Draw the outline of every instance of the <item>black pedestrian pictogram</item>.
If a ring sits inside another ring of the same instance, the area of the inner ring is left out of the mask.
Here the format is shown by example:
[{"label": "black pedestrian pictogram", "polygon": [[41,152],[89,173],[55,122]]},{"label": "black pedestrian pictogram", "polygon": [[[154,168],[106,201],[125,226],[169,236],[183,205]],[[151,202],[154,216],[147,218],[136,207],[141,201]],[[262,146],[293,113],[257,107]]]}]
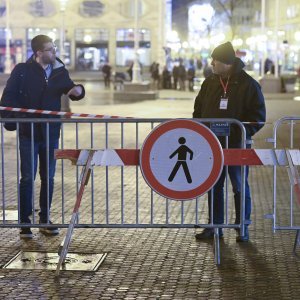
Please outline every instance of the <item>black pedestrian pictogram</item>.
[{"label": "black pedestrian pictogram", "polygon": [[186,143],[186,139],[184,137],[180,137],[178,140],[179,144],[181,144],[169,157],[171,160],[177,153],[178,155],[178,156],[176,164],[173,169],[168,179],[169,182],[172,182],[180,167],[181,165],[183,169],[188,183],[192,183],[192,179],[186,162],[188,152],[190,155],[190,160],[194,159],[193,158],[193,151],[185,145],[184,144]]}]

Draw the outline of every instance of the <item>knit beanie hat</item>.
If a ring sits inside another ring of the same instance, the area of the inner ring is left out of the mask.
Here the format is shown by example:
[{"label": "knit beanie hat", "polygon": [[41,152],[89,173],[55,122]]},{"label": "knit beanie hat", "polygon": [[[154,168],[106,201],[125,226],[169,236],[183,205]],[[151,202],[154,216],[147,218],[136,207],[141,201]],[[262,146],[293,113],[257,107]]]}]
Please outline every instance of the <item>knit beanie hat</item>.
[{"label": "knit beanie hat", "polygon": [[225,64],[231,65],[234,63],[236,56],[235,57],[235,52],[231,43],[230,42],[226,42],[226,43],[220,45],[216,47],[213,51],[211,55],[212,58]]}]

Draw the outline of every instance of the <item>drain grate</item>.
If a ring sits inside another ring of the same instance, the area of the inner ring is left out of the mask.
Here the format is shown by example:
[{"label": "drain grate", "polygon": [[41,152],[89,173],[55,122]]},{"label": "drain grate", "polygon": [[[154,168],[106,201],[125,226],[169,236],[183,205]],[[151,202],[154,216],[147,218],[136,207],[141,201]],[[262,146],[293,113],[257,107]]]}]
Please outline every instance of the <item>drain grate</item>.
[{"label": "drain grate", "polygon": [[[3,268],[8,269],[28,269],[51,270],[56,270],[57,265],[59,260],[59,255],[54,252],[34,252],[30,251],[26,252],[20,251],[19,253],[6,264],[5,264]],[[100,254],[90,254],[72,253],[68,253],[66,258],[65,263],[62,267],[62,270],[73,271],[96,271],[104,260],[108,253]]]}]

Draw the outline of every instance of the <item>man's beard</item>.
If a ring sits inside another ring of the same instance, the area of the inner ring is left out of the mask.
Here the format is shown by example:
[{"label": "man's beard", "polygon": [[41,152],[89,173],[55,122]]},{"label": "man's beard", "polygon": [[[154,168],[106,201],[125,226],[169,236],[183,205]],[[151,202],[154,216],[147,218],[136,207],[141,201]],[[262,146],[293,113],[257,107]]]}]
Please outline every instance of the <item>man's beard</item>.
[{"label": "man's beard", "polygon": [[55,61],[56,57],[55,56],[52,58],[43,59],[43,63],[46,64],[53,64]]}]

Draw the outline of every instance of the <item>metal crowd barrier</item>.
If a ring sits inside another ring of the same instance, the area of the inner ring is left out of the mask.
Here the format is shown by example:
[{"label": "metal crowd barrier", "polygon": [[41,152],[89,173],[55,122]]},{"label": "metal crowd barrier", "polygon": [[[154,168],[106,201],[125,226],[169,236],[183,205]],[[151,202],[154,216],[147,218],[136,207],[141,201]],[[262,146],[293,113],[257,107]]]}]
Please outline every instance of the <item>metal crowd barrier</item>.
[{"label": "metal crowd barrier", "polygon": [[[92,167],[89,183],[84,192],[82,202],[74,228],[215,228],[215,263],[220,264],[220,249],[218,232],[217,228],[231,228],[240,229],[242,234],[244,230],[245,190],[245,166],[241,166],[242,170],[241,224],[235,224],[234,203],[230,181],[227,173],[225,183],[225,220],[224,224],[207,223],[207,194],[190,201],[175,201],[162,197],[149,188],[143,178],[138,166],[106,166],[100,168]],[[34,135],[34,123],[47,124],[47,139],[49,139],[49,124],[59,122],[61,127],[60,149],[140,149],[146,137],[156,125],[169,119],[42,119],[22,119],[0,119],[1,149],[0,157],[1,171],[1,216],[0,227],[18,227],[29,226],[20,223],[19,209],[20,205],[20,193],[19,189],[20,173],[20,160],[18,150],[19,146],[18,135],[21,122],[31,124],[31,131]],[[59,160],[57,164],[51,214],[48,218],[54,225],[46,225],[62,228],[68,228],[75,200],[80,187],[80,166],[72,166],[69,161]],[[32,183],[33,191],[33,202],[32,223],[30,227],[37,228],[44,226],[40,224],[38,218],[40,181],[37,177]],[[246,149],[245,128],[239,121],[231,119],[198,119],[206,124],[223,122],[240,128],[242,138],[241,145]],[[17,122],[17,130],[12,132],[5,131],[3,123]],[[15,219],[8,218],[8,212],[16,211]],[[226,145],[228,145],[228,136],[226,136]]]},{"label": "metal crowd barrier", "polygon": [[[300,246],[300,179],[297,167],[298,163],[296,161],[297,158],[293,158],[286,152],[287,167],[282,167],[274,165],[273,170],[273,214],[266,217],[273,219],[273,228],[274,232],[278,230],[292,230],[296,231],[296,235],[293,250],[294,254],[296,255],[297,246]],[[268,141],[273,143],[275,150],[279,148],[296,149],[300,149],[300,141],[299,137],[300,131],[300,117],[294,116],[286,116],[276,121],[273,130],[273,138]],[[290,185],[284,188],[278,184],[286,174],[286,169],[288,173]],[[279,137],[283,135],[287,138],[283,140]],[[279,216],[279,210],[280,212],[280,219]]]}]

